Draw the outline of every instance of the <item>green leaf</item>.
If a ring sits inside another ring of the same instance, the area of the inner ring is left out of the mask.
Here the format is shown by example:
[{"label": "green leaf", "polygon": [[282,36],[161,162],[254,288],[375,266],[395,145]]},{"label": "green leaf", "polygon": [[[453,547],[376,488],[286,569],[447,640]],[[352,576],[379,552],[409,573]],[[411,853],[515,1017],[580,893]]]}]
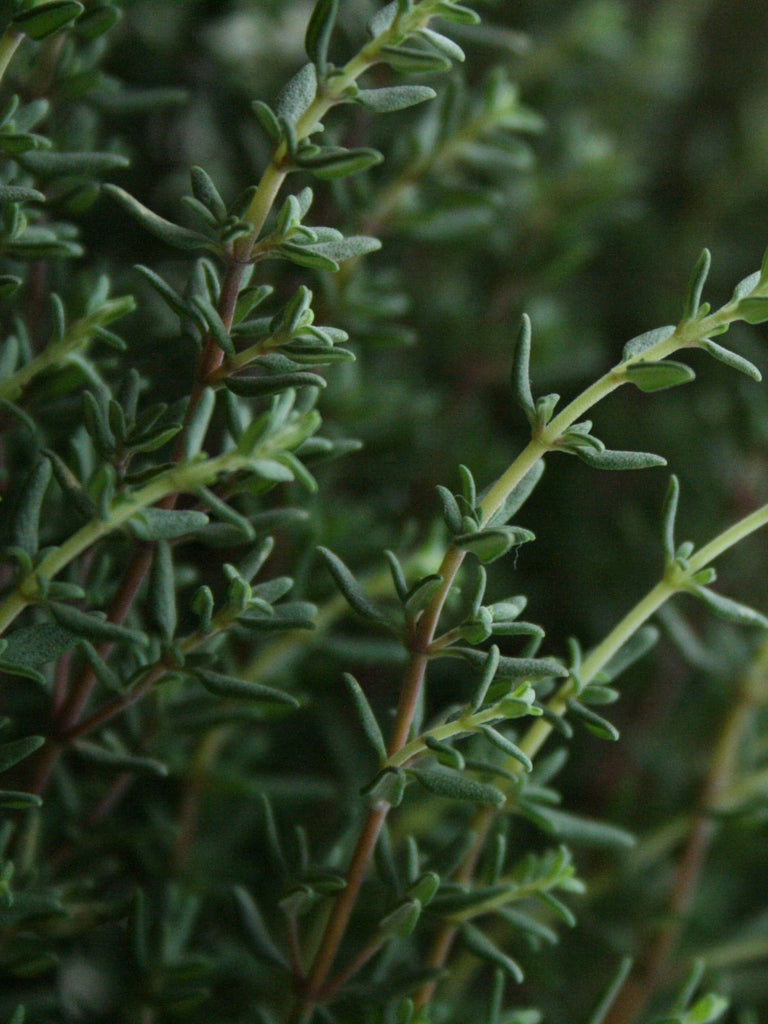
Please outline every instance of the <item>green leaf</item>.
[{"label": "green leaf", "polygon": [[461,929],[462,938],[466,946],[478,956],[490,963],[502,968],[505,972],[511,975],[518,984],[522,983],[524,979],[523,971],[515,961],[500,949],[478,928],[465,922]]},{"label": "green leaf", "polygon": [[622,361],[625,362],[649,350],[662,342],[667,340],[674,334],[676,329],[674,325],[667,325],[647,332],[632,339],[625,344],[622,354]]},{"label": "green leaf", "polygon": [[35,40],[41,40],[54,33],[76,19],[84,11],[84,6],[76,0],[50,0],[52,1],[15,14],[13,18],[13,27]]},{"label": "green leaf", "polygon": [[508,495],[494,513],[489,517],[488,526],[504,525],[515,515],[528,499],[540,480],[544,472],[545,466],[544,460],[540,459],[530,469]]},{"label": "green leaf", "polygon": [[604,449],[600,450],[585,446],[573,446],[570,450],[582,461],[593,468],[613,471],[636,470],[659,467],[667,464],[664,458],[653,453]]},{"label": "green leaf", "polygon": [[241,922],[251,942],[251,949],[258,958],[280,967],[287,971],[291,969],[288,960],[272,939],[257,905],[249,893],[241,886],[236,886],[233,890]]},{"label": "green leaf", "polygon": [[440,877],[435,871],[428,871],[423,874],[407,888],[407,896],[418,900],[424,906],[428,905],[436,894],[440,884]]},{"label": "green leaf", "polygon": [[387,756],[386,745],[376,718],[365,694],[357,680],[350,673],[344,673],[344,680],[351,694],[359,718],[366,736],[372,745],[381,760],[385,760]]},{"label": "green leaf", "polygon": [[602,995],[598,1003],[585,1024],[602,1024],[608,1012],[621,991],[633,965],[632,958],[624,957],[615,971],[611,980]]},{"label": "green leaf", "polygon": [[257,397],[287,390],[291,388],[314,387],[323,388],[327,385],[324,377],[310,371],[295,371],[297,372],[229,377],[224,380],[225,387],[235,394],[245,397]]},{"label": "green leaf", "polygon": [[647,625],[642,627],[627,640],[609,660],[600,672],[599,677],[601,682],[610,682],[617,678],[628,668],[653,648],[659,637],[659,631],[655,626]]},{"label": "green leaf", "polygon": [[200,511],[192,510],[169,510],[150,507],[140,511],[129,520],[129,527],[136,536],[145,541],[176,538],[193,533],[209,523],[209,517]]},{"label": "green leaf", "polygon": [[405,74],[419,74],[442,73],[451,69],[451,60],[443,54],[433,50],[421,49],[414,46],[400,45],[384,45],[378,50],[382,60],[389,64],[395,71]]},{"label": "green leaf", "polygon": [[530,378],[531,326],[531,320],[525,313],[522,317],[515,348],[512,369],[512,386],[515,399],[531,425],[535,425],[537,421],[536,410],[531,389]]},{"label": "green leaf", "polygon": [[26,477],[20,494],[17,499],[11,527],[11,544],[33,555],[38,551],[38,533],[43,502],[52,474],[51,462],[47,459],[41,459]]},{"label": "green leaf", "polygon": [[689,382],[695,379],[695,372],[689,367],[684,364],[671,360],[663,360],[659,362],[645,361],[631,364],[625,368],[626,379],[645,392],[653,392],[678,386]]},{"label": "green leaf", "polygon": [[768,628],[768,617],[748,606],[726,597],[703,586],[691,586],[685,589],[692,593],[704,602],[709,609],[722,618],[740,625],[753,626]]},{"label": "green leaf", "polygon": [[90,742],[79,740],[74,744],[77,753],[89,761],[115,769],[164,777],[168,775],[168,767],[154,758],[134,755],[127,751],[119,749],[112,749]]},{"label": "green leaf", "polygon": [[473,10],[463,5],[456,3],[451,0],[451,2],[438,3],[435,8],[435,15],[440,17],[448,21],[466,25],[475,25],[479,24],[481,20],[479,15]]},{"label": "green leaf", "polygon": [[165,643],[170,643],[175,633],[178,619],[176,601],[176,584],[171,549],[166,540],[160,540],[156,546],[152,566],[149,594],[149,601],[153,618]]},{"label": "green leaf", "polygon": [[272,703],[285,704],[295,707],[299,707],[299,701],[292,695],[286,692],[251,681],[205,669],[196,669],[194,675],[208,691],[218,696],[229,698],[263,701]]},{"label": "green leaf", "polygon": [[347,149],[340,147],[323,147],[317,154],[296,157],[296,165],[310,172],[316,177],[322,180],[328,180],[358,173],[377,165],[383,161],[383,155],[377,150],[363,147],[355,149]]},{"label": "green leaf", "polygon": [[708,276],[711,264],[711,253],[705,248],[702,252],[695,266],[689,285],[683,308],[683,319],[689,319],[695,317],[700,307],[702,292]]},{"label": "green leaf", "polygon": [[172,247],[187,251],[198,251],[218,248],[206,236],[168,221],[154,213],[124,190],[112,184],[101,185],[102,190],[116,201],[129,213],[136,218],[145,229]]},{"label": "green leaf", "polygon": [[503,556],[512,548],[536,538],[532,532],[520,527],[499,526],[485,529],[474,533],[459,534],[454,537],[454,544],[461,549],[473,553],[482,563],[487,564]]},{"label": "green leaf", "polygon": [[603,822],[580,816],[551,807],[536,803],[535,812],[539,823],[551,833],[562,839],[590,846],[631,848],[636,842],[635,837],[625,829]]},{"label": "green leaf", "polygon": [[206,297],[199,295],[194,295],[191,300],[194,307],[202,314],[214,340],[217,344],[227,355],[235,356],[235,347],[231,337],[218,311]]},{"label": "green leaf", "polygon": [[383,935],[404,938],[412,933],[419,919],[422,909],[422,903],[417,899],[410,898],[405,900],[378,922],[378,929]]},{"label": "green leaf", "polygon": [[429,43],[436,51],[443,54],[451,60],[462,62],[465,60],[465,54],[461,47],[453,40],[442,34],[426,27],[419,29],[418,37],[423,39]]},{"label": "green leaf", "polygon": [[493,785],[479,782],[458,772],[410,768],[406,773],[414,778],[428,791],[436,795],[450,799],[491,805],[499,809],[505,802],[506,798],[503,792]]},{"label": "green leaf", "polygon": [[363,590],[351,572],[341,559],[327,548],[318,547],[318,551],[324,560],[337,586],[352,609],[365,619],[392,630],[392,624],[387,616],[368,599]]},{"label": "green leaf", "polygon": [[326,72],[328,48],[338,11],[338,0],[317,0],[307,27],[305,37],[305,49],[310,60],[316,65],[319,78],[323,78]]},{"label": "green leaf", "polygon": [[409,591],[404,602],[404,608],[407,619],[415,620],[422,611],[428,606],[432,599],[440,590],[443,584],[443,577],[435,572],[422,577]]},{"label": "green leaf", "polygon": [[317,91],[317,76],[314,64],[308,62],[288,82],[278,98],[275,113],[289,125],[294,127],[301,116],[307,109],[315,98]]},{"label": "green leaf", "polygon": [[440,501],[443,518],[451,533],[460,533],[462,529],[462,516],[457,502],[453,494],[448,489],[441,485],[437,485],[437,490]]},{"label": "green leaf", "polygon": [[49,601],[48,606],[52,615],[61,626],[77,636],[99,641],[120,642],[143,646],[147,644],[147,638],[141,633],[87,612],[77,609],[70,605],[55,601]]},{"label": "green leaf", "polygon": [[497,645],[492,645],[483,663],[481,677],[474,692],[471,705],[473,711],[478,711],[482,706],[485,701],[489,688],[495,677],[499,665],[500,657],[500,651]]},{"label": "green leaf", "polygon": [[45,202],[45,195],[36,189],[22,186],[0,184],[0,202],[8,203],[33,202]]},{"label": "green leaf", "polygon": [[432,99],[438,94],[430,87],[415,85],[404,85],[370,89],[362,89],[358,91],[354,98],[356,102],[377,113],[393,112],[407,108]]},{"label": "green leaf", "polygon": [[717,360],[758,382],[762,381],[762,375],[758,368],[749,360],[709,339],[704,339],[698,343],[700,348]]},{"label": "green leaf", "polygon": [[75,644],[76,638],[70,631],[52,622],[40,622],[12,631],[6,638],[6,645],[0,656],[0,661],[22,667],[36,667],[56,660]]},{"label": "green leaf", "polygon": [[527,754],[500,732],[487,724],[480,727],[481,731],[492,744],[519,762],[527,772],[533,771],[533,763]]},{"label": "green leaf", "polygon": [[[518,658],[502,656],[499,660],[496,672],[499,679],[515,682],[524,679],[544,679],[557,677],[564,678],[569,675],[568,668],[551,658]],[[483,652],[470,647],[462,647],[454,646],[440,650],[440,655],[460,657],[479,668],[484,668],[488,656]]]},{"label": "green leaf", "polygon": [[23,810],[42,806],[42,798],[36,794],[26,792],[10,791],[0,791],[0,807]]},{"label": "green leaf", "polygon": [[768,321],[768,297],[746,297],[741,300],[737,310],[739,317],[748,323],[753,324],[758,324]]},{"label": "green leaf", "polygon": [[357,259],[381,248],[381,243],[378,239],[368,236],[349,236],[335,240],[306,245],[301,247],[304,252],[321,256],[338,264],[351,259]]},{"label": "green leaf", "polygon": [[711,1024],[722,1016],[727,1010],[730,1004],[729,1000],[715,993],[708,993],[697,1001],[687,1012],[684,1018],[685,1024]]},{"label": "green leaf", "polygon": [[23,168],[36,176],[46,179],[61,176],[78,176],[82,175],[93,176],[129,166],[130,162],[125,156],[116,153],[88,151],[65,152],[41,149],[27,151],[16,158]]},{"label": "green leaf", "polygon": [[282,130],[279,122],[275,114],[267,104],[259,100],[255,100],[252,104],[252,108],[262,128],[270,141],[274,146],[278,146],[282,140]]},{"label": "green leaf", "polygon": [[138,263],[135,268],[150,284],[173,312],[183,319],[190,317],[190,309],[180,295],[162,278],[151,269]]},{"label": "green leaf", "polygon": [[675,529],[680,490],[678,477],[672,474],[666,493],[662,513],[662,541],[666,565],[670,565],[675,561],[676,552]]},{"label": "green leaf", "polygon": [[45,743],[45,737],[33,735],[21,738],[17,740],[0,744],[0,772],[4,772],[15,764],[26,758]]},{"label": "green leaf", "polygon": [[388,803],[392,808],[399,806],[403,797],[407,780],[405,771],[398,768],[387,768],[377,774],[371,782],[361,789],[361,793],[367,796],[372,804]]},{"label": "green leaf", "polygon": [[439,764],[460,772],[464,770],[466,766],[465,760],[462,754],[447,742],[439,740],[433,736],[425,735],[424,740],[425,747],[434,754]]},{"label": "green leaf", "polygon": [[227,208],[221,196],[212,179],[204,169],[198,166],[193,166],[190,172],[191,184],[194,197],[208,209],[216,221],[223,222],[227,216]]},{"label": "green leaf", "polygon": [[619,737],[619,732],[614,725],[598,714],[574,699],[568,699],[569,710],[582,721],[586,728],[595,735],[601,738],[616,741]]},{"label": "green leaf", "polygon": [[121,18],[122,12],[110,2],[101,6],[86,10],[77,21],[76,29],[79,36],[92,40],[107,33]]}]

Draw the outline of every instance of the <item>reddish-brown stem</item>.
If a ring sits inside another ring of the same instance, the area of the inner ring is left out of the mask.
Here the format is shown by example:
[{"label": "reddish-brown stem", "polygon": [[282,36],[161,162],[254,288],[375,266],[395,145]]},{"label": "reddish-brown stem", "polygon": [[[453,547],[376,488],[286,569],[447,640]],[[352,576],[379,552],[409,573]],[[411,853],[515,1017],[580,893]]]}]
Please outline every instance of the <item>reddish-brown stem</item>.
[{"label": "reddish-brown stem", "polygon": [[[108,610],[108,621],[120,625],[125,621],[152,562],[153,550],[151,545],[140,542]],[[79,719],[91,695],[97,680],[96,674],[90,664],[84,667],[61,711],[55,717],[56,732],[65,733],[73,727]],[[99,645],[97,653],[102,658],[106,658],[114,645],[110,642]]]},{"label": "reddish-brown stem", "polygon": [[[300,1022],[307,1021],[319,1001],[356,904],[359,891],[381,830],[391,807],[389,803],[383,801],[376,804],[369,810],[349,866],[345,888],[340,892],[333,906],[294,1018]],[[396,753],[408,742],[409,734],[422,692],[429,658],[429,651],[443,607],[464,557],[464,552],[450,547],[439,570],[444,583],[419,620],[410,641],[411,654],[405,674],[393,727],[388,746],[388,756]],[[343,970],[344,975],[349,976],[349,971]]]},{"label": "reddish-brown stem", "polygon": [[[33,777],[31,790],[39,794],[44,790],[63,750],[64,743],[95,728],[140,698],[165,669],[149,675],[140,687],[106,705],[81,723],[80,719],[93,691],[98,677],[89,664],[82,670],[69,695],[65,697],[63,684],[59,684],[52,710],[54,738],[42,749],[31,766]],[[154,545],[138,542],[108,612],[108,621],[119,624],[125,620],[151,567],[154,550]],[[185,439],[193,414],[201,399],[208,377],[221,363],[223,352],[210,335],[205,341],[198,368],[198,382],[187,406],[184,424],[175,444],[174,459],[178,462],[183,456]],[[234,317],[237,299],[247,265],[233,260],[229,264],[223,280],[218,307],[219,314],[227,329],[231,327]],[[158,504],[165,509],[174,508],[178,495],[170,494]],[[98,649],[99,656],[106,659],[113,644],[103,644]]]}]

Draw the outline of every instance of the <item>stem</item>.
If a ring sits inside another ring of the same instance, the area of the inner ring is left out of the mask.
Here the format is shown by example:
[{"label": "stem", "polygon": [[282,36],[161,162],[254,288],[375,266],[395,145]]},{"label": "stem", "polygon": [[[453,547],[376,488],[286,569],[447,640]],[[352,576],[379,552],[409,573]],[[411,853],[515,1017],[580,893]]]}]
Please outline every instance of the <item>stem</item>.
[{"label": "stem", "polygon": [[[732,546],[768,522],[768,504],[747,516],[714,538],[691,558],[686,572],[663,578],[630,610],[581,664],[579,676],[584,684],[590,683],[639,628],[652,617],[667,600],[685,588],[686,580]],[[711,807],[727,784],[747,717],[763,690],[751,672],[744,686],[745,695],[727,725],[713,761],[713,770],[706,785],[704,807]],[[694,888],[704,851],[709,840],[710,822],[703,814],[695,820],[686,856],[679,869],[680,889],[678,897],[682,909]],[[486,807],[477,811],[469,828],[476,838],[457,871],[456,882],[469,883],[497,811]],[[453,922],[445,921],[437,932],[427,963],[432,968],[442,968],[446,963],[458,930]],[[537,717],[517,746],[533,760],[554,729],[551,721]],[[569,678],[548,703],[548,710],[559,717],[566,713],[574,682]],[[676,934],[665,933],[652,956],[665,964],[673,949]],[[422,986],[415,998],[415,1005],[422,1008],[433,996],[438,982],[432,981]],[[634,1018],[615,1011],[606,1024],[625,1024]],[[523,768],[511,757],[506,767],[515,774]],[[768,663],[768,643],[762,656]]]},{"label": "stem", "polygon": [[[370,808],[347,873],[347,884],[339,894],[334,904],[307,981],[304,995],[295,1018],[298,1022],[307,1021],[318,1001],[346,930],[357,899],[357,895],[380,832],[391,806],[384,800]],[[428,662],[427,650],[433,638],[442,609],[464,557],[464,552],[449,547],[439,571],[443,578],[442,586],[418,623],[411,645],[411,653],[388,747],[388,755],[393,755],[406,744],[422,691]]]}]

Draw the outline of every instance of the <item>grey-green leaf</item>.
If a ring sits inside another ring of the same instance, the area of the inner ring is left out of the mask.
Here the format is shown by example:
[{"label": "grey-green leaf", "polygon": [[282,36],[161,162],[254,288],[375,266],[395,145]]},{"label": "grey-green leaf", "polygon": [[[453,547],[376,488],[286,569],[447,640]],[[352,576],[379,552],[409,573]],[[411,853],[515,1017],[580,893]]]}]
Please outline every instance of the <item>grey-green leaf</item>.
[{"label": "grey-green leaf", "polygon": [[84,10],[83,4],[74,0],[52,0],[52,1],[15,14],[13,18],[13,27],[35,40],[41,40],[54,33],[76,19]]},{"label": "grey-green leaf", "polygon": [[697,315],[703,290],[711,265],[711,253],[705,248],[702,252],[695,266],[689,285],[683,309],[683,319],[689,319]]},{"label": "grey-green leaf", "polygon": [[338,12],[338,0],[317,0],[307,27],[305,37],[305,47],[308,57],[316,65],[318,74],[321,79],[326,72],[328,48],[330,39]]},{"label": "grey-green leaf", "polygon": [[703,339],[698,346],[714,358],[728,366],[744,374],[757,382],[762,381],[762,375],[759,369],[749,360],[709,339]]},{"label": "grey-green leaf", "polygon": [[667,325],[662,327],[654,329],[631,339],[625,344],[622,354],[622,361],[625,362],[651,349],[662,342],[667,340],[674,334],[676,329],[674,325]]},{"label": "grey-green leaf", "polygon": [[672,474],[666,493],[662,513],[662,541],[666,563],[670,565],[676,556],[675,528],[679,497],[679,479]]},{"label": "grey-green leaf", "polygon": [[536,411],[530,384],[531,320],[525,313],[522,317],[514,353],[512,371],[512,386],[515,399],[525,414],[532,426],[536,423]]},{"label": "grey-green leaf", "polygon": [[491,941],[484,932],[471,924],[465,923],[461,929],[462,939],[470,950],[483,959],[499,967],[512,976],[517,983],[522,983],[524,979],[523,971],[518,964]]},{"label": "grey-green leaf", "polygon": [[293,707],[299,707],[299,702],[295,697],[287,692],[233,676],[205,669],[195,670],[195,676],[209,692],[222,697],[263,701],[273,703],[287,704]]},{"label": "grey-green leaf", "polygon": [[354,676],[348,673],[344,673],[344,680],[351,694],[359,718],[365,733],[381,760],[387,759],[386,746],[381,731],[373,711],[364,692]]},{"label": "grey-green leaf", "polygon": [[317,91],[317,79],[315,65],[309,62],[301,68],[288,82],[277,100],[276,109],[276,114],[291,126],[295,126],[297,121],[306,110],[314,99]]},{"label": "grey-green leaf", "polygon": [[147,640],[143,634],[76,608],[70,605],[54,601],[50,601],[48,606],[53,616],[60,625],[77,636],[100,641],[121,642],[146,646]]},{"label": "grey-green leaf", "polygon": [[269,932],[257,905],[248,892],[242,886],[235,886],[234,893],[241,921],[251,940],[253,951],[258,957],[283,968],[289,970],[288,960],[276,945]]},{"label": "grey-green leaf", "polygon": [[571,450],[582,461],[593,468],[613,471],[634,470],[664,466],[668,463],[663,457],[652,453],[617,450],[598,450],[585,446],[574,446]]},{"label": "grey-green leaf", "polygon": [[170,510],[151,507],[142,510],[129,520],[129,527],[135,535],[143,540],[150,541],[176,538],[194,532],[209,523],[208,515],[196,510]]},{"label": "grey-green leaf", "polygon": [[687,588],[705,603],[707,607],[719,616],[725,619],[740,625],[755,626],[768,629],[768,617],[750,607],[709,589],[703,585]]},{"label": "grey-green leaf", "polygon": [[427,790],[433,794],[451,799],[491,805],[499,809],[505,802],[505,794],[493,785],[479,782],[458,772],[411,768],[406,771]]},{"label": "grey-green leaf", "polygon": [[38,551],[38,535],[42,505],[52,473],[51,464],[48,459],[41,459],[28,475],[23,485],[15,510],[11,532],[11,543],[32,555]]},{"label": "grey-green leaf", "polygon": [[356,102],[377,113],[392,112],[407,108],[432,99],[436,96],[435,90],[427,86],[411,85],[403,85],[369,89],[360,89],[354,98]]},{"label": "grey-green leaf", "polygon": [[25,737],[6,743],[0,744],[0,773],[5,771],[31,754],[45,743],[45,737],[33,735]]},{"label": "grey-green leaf", "polygon": [[353,575],[341,559],[327,548],[319,547],[318,551],[326,563],[337,586],[351,607],[355,611],[362,617],[377,624],[392,628],[392,624],[386,615],[369,600]]},{"label": "grey-green leaf", "polygon": [[124,155],[107,152],[83,151],[65,152],[52,150],[38,149],[19,154],[16,159],[27,171],[41,178],[84,175],[93,176],[129,166],[130,161]]},{"label": "grey-green leaf", "polygon": [[187,251],[198,251],[218,248],[215,244],[205,236],[195,231],[190,230],[166,220],[149,209],[123,189],[112,184],[101,185],[103,191],[107,193],[129,213],[136,218],[145,229],[172,247]]},{"label": "grey-green leaf", "polygon": [[663,360],[658,362],[650,361],[643,361],[629,365],[625,370],[626,379],[645,392],[653,392],[678,386],[689,382],[695,379],[695,372],[687,365],[671,360]]}]

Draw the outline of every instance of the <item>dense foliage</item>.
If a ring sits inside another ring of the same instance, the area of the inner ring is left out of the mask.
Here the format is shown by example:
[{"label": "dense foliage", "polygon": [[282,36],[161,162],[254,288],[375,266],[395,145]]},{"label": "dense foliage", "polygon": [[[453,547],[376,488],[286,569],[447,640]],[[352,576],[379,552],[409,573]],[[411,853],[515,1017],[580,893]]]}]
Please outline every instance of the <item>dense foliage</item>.
[{"label": "dense foliage", "polygon": [[673,0],[516,4],[451,0],[210,0],[0,0],[0,672],[0,1019],[12,1024],[68,1022],[238,1024],[492,1024],[759,1021],[768,1011],[765,887],[768,661],[768,567],[759,529],[768,523],[764,324],[768,320],[766,59],[762,5]]}]

